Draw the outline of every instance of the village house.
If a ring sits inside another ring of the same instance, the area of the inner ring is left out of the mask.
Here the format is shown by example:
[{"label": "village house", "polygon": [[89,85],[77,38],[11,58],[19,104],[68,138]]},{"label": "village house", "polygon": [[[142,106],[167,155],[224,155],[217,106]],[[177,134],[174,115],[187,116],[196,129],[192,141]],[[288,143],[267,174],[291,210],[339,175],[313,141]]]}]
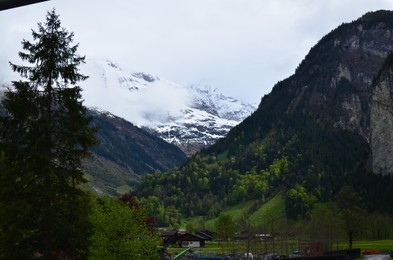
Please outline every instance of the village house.
[{"label": "village house", "polygon": [[211,241],[212,240],[212,236],[207,233],[204,233],[195,235],[190,233],[177,231],[178,230],[173,230],[165,231],[167,230],[162,230],[161,232],[160,230],[160,235],[163,241],[163,245],[165,246],[176,245],[179,247],[186,247],[191,248],[189,247],[195,248],[204,247],[207,240]]},{"label": "village house", "polygon": [[205,243],[206,239],[198,235],[190,234],[191,233],[186,233],[181,235],[180,235],[177,240],[178,247],[193,248],[205,247]]}]

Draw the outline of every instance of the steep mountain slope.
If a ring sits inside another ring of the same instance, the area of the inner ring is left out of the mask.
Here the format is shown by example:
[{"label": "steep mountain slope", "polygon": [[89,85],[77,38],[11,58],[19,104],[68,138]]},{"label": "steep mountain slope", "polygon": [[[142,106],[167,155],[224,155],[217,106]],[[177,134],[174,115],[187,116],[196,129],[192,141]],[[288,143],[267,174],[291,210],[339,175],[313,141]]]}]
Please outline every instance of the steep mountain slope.
[{"label": "steep mountain slope", "polygon": [[[391,79],[386,76],[381,78],[378,85],[372,85],[373,78],[377,76],[384,61],[393,48],[393,11],[380,11],[369,13],[357,20],[340,26],[324,37],[313,47],[292,76],[276,84],[271,93],[263,97],[257,110],[240,124],[232,129],[225,138],[201,152],[179,170],[163,178],[160,174],[148,176],[140,187],[139,194],[155,193],[148,186],[162,184],[161,189],[166,191],[168,197],[163,198],[164,203],[173,204],[187,215],[200,214],[216,214],[205,209],[219,208],[229,204],[251,199],[263,200],[273,195],[279,190],[285,190],[286,212],[288,216],[294,218],[305,216],[316,202],[334,200],[335,196],[343,186],[350,185],[360,192],[370,209],[384,211],[391,211],[389,204],[393,195],[390,173],[391,166],[383,163],[391,158],[390,143],[392,132],[387,130],[391,122],[390,100],[387,95],[391,89],[383,86]],[[180,183],[181,191],[175,201],[168,198],[174,195],[171,188],[174,183]],[[382,195],[383,199],[375,199]],[[379,111],[382,106],[385,111]],[[198,201],[204,201],[203,205]]]},{"label": "steep mountain slope", "polygon": [[[277,95],[285,98],[280,104],[284,110],[280,113],[300,112],[307,114],[320,121],[332,123],[334,127],[339,127],[345,129],[357,130],[367,140],[369,136],[369,94],[372,81],[385,58],[392,50],[392,29],[391,12],[385,11],[367,14],[353,23],[342,25],[322,39],[310,52],[297,70],[294,76],[277,85],[268,98],[272,99]],[[259,110],[265,110],[268,103],[262,101]]]},{"label": "steep mountain slope", "polygon": [[[247,139],[251,141],[262,131],[269,131],[274,123],[282,121],[282,117],[297,115],[306,116],[322,125],[336,129],[349,130],[362,136],[368,143],[370,139],[370,97],[372,80],[376,75],[386,57],[393,49],[392,13],[388,11],[378,11],[380,12],[366,14],[361,18],[349,24],[343,24],[323,38],[309,53],[297,69],[294,75],[276,85],[270,94],[265,96],[262,100],[257,111],[229,134],[233,136],[238,136],[240,132],[250,126],[255,131],[248,131]],[[231,138],[227,138],[223,143],[231,143]],[[256,130],[254,126],[259,126]]]},{"label": "steep mountain slope", "polygon": [[89,185],[99,192],[116,195],[127,191],[137,183],[142,175],[159,170],[163,171],[172,170],[177,167],[186,160],[186,156],[179,148],[160,139],[135,126],[123,119],[115,116],[107,112],[101,112],[92,110],[93,124],[98,127],[97,136],[101,144],[91,149],[94,157],[86,159],[84,164],[87,173],[90,179]]},{"label": "steep mountain slope", "polygon": [[213,144],[216,140],[225,136],[227,132],[255,110],[255,107],[249,104],[245,104],[233,98],[224,96],[215,89],[199,85],[184,87],[153,75],[124,69],[119,65],[107,60],[88,60],[82,71],[91,77],[84,84],[84,96],[86,100],[86,106],[97,107],[117,115],[143,128],[167,141],[177,145],[190,155],[203,147]]}]

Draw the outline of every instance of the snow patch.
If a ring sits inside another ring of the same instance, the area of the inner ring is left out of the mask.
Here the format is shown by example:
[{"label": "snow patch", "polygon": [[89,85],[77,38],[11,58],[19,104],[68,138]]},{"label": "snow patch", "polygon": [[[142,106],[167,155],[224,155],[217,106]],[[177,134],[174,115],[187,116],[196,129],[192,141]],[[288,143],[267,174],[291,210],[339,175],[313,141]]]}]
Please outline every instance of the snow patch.
[{"label": "snow patch", "polygon": [[88,75],[89,79],[81,84],[86,106],[99,108],[104,111],[109,111],[115,115],[123,118],[138,126],[150,129],[157,133],[160,137],[169,142],[180,143],[197,143],[210,144],[225,136],[228,131],[248,116],[255,110],[256,106],[243,103],[233,98],[223,95],[219,90],[206,85],[198,85],[182,86],[154,75],[125,68],[118,64],[109,60],[95,60],[89,59],[81,68],[82,73]]}]

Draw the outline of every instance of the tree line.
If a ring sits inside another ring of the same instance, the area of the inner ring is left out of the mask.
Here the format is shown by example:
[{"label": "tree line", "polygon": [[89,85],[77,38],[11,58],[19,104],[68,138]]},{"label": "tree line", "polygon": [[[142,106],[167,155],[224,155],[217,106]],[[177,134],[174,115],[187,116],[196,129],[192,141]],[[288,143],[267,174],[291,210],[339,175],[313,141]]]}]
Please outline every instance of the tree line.
[{"label": "tree line", "polygon": [[[368,153],[368,147],[361,137],[348,131],[321,126],[309,118],[305,119],[291,115],[291,117],[282,122],[263,138],[257,139],[251,143],[243,143],[241,135],[233,141],[237,144],[237,149],[226,150],[215,153],[200,153],[195,156],[177,170],[165,173],[157,172],[146,175],[134,194],[142,197],[155,196],[161,200],[164,205],[172,205],[187,217],[197,215],[217,216],[223,208],[249,200],[256,199],[263,202],[274,194],[281,190],[285,191],[287,215],[293,219],[305,217],[310,211],[314,203],[332,201],[343,185],[360,186],[365,179],[362,173],[367,172],[366,165]],[[368,194],[362,194],[366,199]]]}]

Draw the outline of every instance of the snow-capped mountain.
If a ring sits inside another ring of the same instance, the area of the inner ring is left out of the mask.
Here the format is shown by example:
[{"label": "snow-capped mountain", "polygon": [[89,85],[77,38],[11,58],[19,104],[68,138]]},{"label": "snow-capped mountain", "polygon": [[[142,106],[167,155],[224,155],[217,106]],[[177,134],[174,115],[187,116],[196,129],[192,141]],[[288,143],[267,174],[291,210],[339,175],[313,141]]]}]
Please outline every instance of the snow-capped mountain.
[{"label": "snow-capped mountain", "polygon": [[216,89],[202,85],[182,86],[159,77],[147,73],[134,71],[130,69],[125,69],[121,66],[108,60],[88,60],[81,68],[82,73],[87,74],[90,78],[81,84],[86,106],[108,111],[152,132],[169,142],[176,144],[189,154],[205,146],[213,143],[218,139],[224,137],[227,132],[255,110],[255,106],[243,103],[233,98],[225,96]]}]

